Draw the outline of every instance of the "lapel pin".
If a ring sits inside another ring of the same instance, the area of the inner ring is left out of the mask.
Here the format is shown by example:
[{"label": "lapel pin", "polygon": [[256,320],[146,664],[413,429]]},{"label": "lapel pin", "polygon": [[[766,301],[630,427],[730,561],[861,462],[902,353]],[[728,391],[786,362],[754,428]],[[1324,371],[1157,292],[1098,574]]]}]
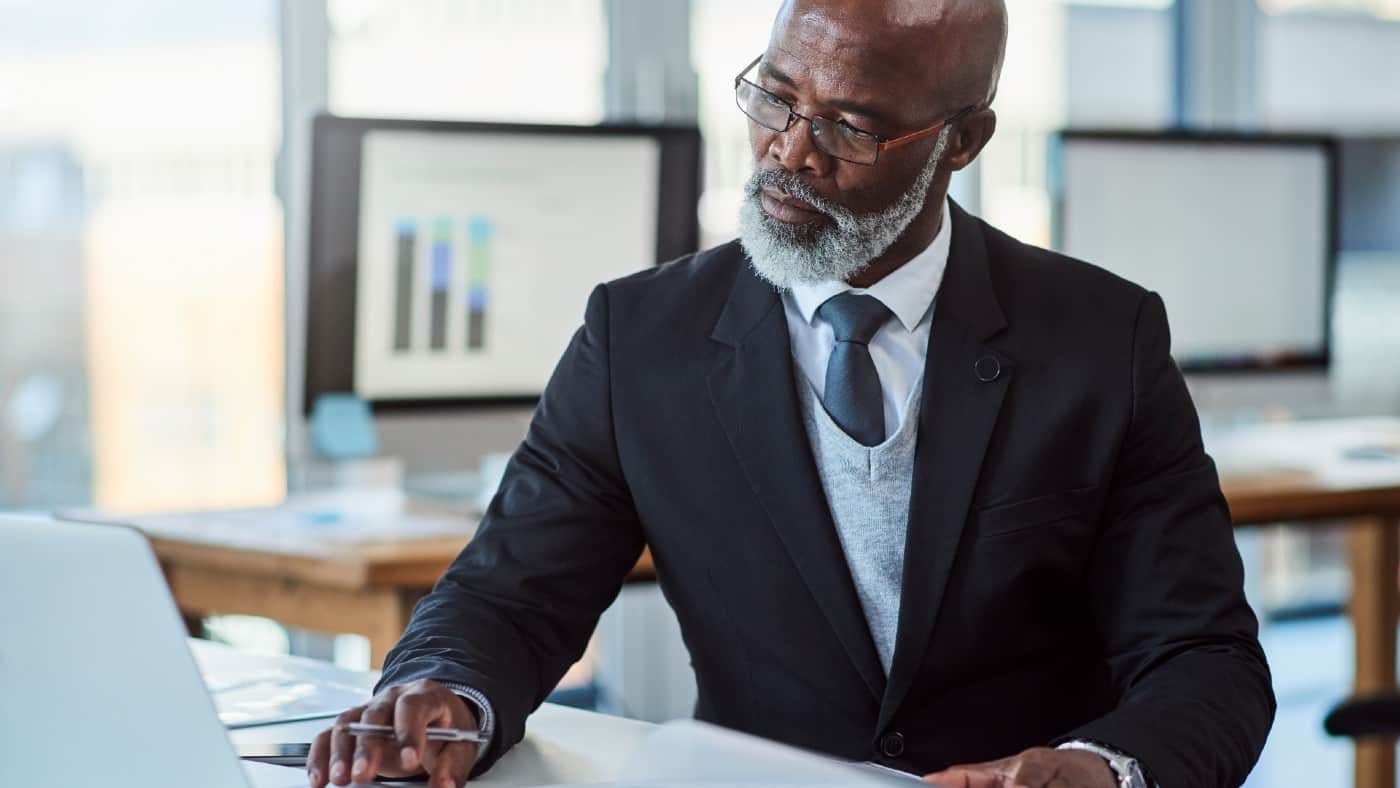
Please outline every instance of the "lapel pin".
[{"label": "lapel pin", "polygon": [[998,379],[1001,373],[1001,368],[999,360],[992,356],[984,356],[977,361],[973,367],[979,381],[985,383],[989,383]]}]

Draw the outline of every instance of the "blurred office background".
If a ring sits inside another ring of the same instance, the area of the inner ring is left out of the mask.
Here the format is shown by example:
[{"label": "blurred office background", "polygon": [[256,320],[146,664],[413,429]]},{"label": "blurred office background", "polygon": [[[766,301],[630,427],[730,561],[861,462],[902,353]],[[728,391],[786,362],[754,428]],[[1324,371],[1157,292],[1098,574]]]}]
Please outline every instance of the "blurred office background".
[{"label": "blurred office background", "polygon": [[[751,166],[746,121],[733,104],[732,76],[764,48],[775,0],[0,0],[0,509],[38,510],[72,506],[155,511],[266,505],[282,500],[307,440],[300,402],[304,363],[310,116],[321,110],[344,115],[583,124],[611,121],[699,123],[705,146],[700,221],[705,246],[732,238],[740,190]],[[1400,0],[1011,0],[1012,36],[997,108],[1001,127],[977,166],[957,178],[955,197],[994,224],[1034,244],[1053,241],[1050,136],[1067,126],[1320,133],[1340,138],[1340,248],[1328,414],[1400,416]],[[1283,707],[1263,770],[1281,784],[1289,764],[1307,762],[1315,784],[1346,784],[1350,774],[1348,745],[1323,738],[1318,720],[1350,683],[1350,633],[1343,612],[1349,582],[1340,532],[1282,525],[1241,534],[1252,599],[1259,608]],[[409,476],[455,473],[519,441],[529,410],[388,416],[378,423],[384,452],[401,458]],[[665,675],[678,662],[672,654],[656,663],[629,663],[615,682],[653,684],[651,717],[685,711],[685,678]],[[255,622],[228,622],[228,637],[274,650],[296,640]],[[655,590],[641,586],[622,601],[653,617],[661,604]],[[367,659],[351,645],[329,653],[352,665]]]}]

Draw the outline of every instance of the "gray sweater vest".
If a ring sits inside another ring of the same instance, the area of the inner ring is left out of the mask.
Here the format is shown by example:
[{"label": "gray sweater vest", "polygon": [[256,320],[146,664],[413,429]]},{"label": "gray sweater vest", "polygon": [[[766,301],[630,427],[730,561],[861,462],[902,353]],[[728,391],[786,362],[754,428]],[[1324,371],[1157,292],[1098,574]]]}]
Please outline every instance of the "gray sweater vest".
[{"label": "gray sweater vest", "polygon": [[892,662],[900,608],[905,544],[908,522],[922,384],[921,376],[911,392],[899,428],[877,447],[867,447],[852,439],[831,419],[807,380],[798,374],[804,421],[828,505],[875,645],[887,676]]}]

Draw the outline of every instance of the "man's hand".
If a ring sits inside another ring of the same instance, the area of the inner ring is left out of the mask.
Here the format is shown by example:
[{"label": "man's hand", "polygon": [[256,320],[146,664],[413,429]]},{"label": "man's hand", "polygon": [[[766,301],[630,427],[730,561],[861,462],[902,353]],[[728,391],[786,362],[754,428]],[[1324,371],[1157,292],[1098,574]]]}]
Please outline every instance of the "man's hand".
[{"label": "man's hand", "polygon": [[1056,750],[1045,748],[1034,748],[1005,759],[973,765],[959,766],[925,776],[924,781],[935,784],[941,788],[1117,788],[1117,779],[1105,760],[1094,753],[1078,750]]},{"label": "man's hand", "polygon": [[[354,783],[369,783],[378,775],[388,777],[408,777],[427,771],[430,788],[460,788],[466,781],[477,758],[477,744],[470,742],[439,742],[426,740],[426,728],[431,727],[478,728],[477,720],[466,702],[453,692],[437,682],[425,680],[384,688],[365,705],[353,708],[339,715],[334,726],[318,735],[311,747],[306,766],[311,788],[325,788],[328,782],[338,786]],[[396,737],[355,737],[336,728],[354,722],[394,726]]]}]

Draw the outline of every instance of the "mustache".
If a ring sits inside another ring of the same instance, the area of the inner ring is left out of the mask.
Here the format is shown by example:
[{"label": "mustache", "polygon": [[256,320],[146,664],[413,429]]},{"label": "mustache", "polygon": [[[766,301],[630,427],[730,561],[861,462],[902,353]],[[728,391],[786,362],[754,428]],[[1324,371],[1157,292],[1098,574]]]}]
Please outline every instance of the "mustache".
[{"label": "mustache", "polygon": [[833,219],[849,216],[851,212],[816,193],[813,189],[798,176],[779,170],[756,169],[748,185],[748,195],[755,199],[764,188],[772,188],[780,190],[807,203],[820,212]]}]

